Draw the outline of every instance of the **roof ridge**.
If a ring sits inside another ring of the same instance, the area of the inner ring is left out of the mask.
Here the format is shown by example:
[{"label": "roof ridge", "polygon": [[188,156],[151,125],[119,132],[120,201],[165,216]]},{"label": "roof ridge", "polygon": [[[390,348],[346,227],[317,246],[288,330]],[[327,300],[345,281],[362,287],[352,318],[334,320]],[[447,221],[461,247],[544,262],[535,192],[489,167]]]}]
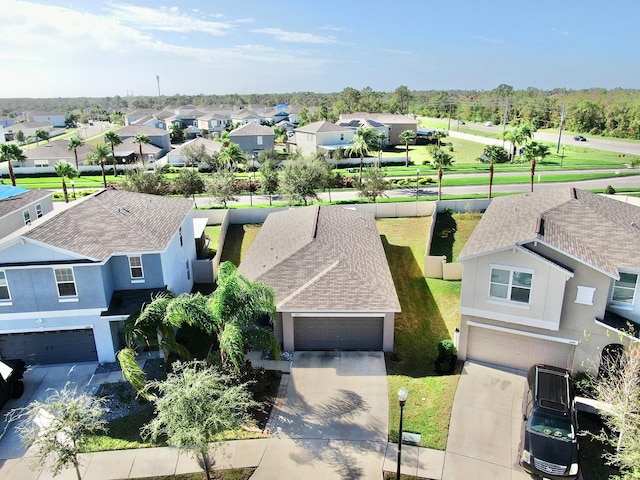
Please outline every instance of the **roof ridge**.
[{"label": "roof ridge", "polygon": [[285,304],[297,296],[318,280],[323,277],[334,269],[338,266],[340,262],[339,260],[335,260],[334,262],[314,276],[302,285],[292,292],[278,303],[277,308]]}]

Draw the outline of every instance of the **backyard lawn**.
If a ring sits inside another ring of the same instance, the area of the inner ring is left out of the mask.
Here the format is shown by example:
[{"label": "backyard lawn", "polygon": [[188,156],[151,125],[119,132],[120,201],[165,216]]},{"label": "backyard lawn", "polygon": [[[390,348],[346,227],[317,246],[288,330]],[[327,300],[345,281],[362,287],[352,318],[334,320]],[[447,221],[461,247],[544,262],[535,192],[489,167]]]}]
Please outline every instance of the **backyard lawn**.
[{"label": "backyard lawn", "polygon": [[259,232],[261,225],[251,224],[244,225],[229,225],[225,241],[221,258],[221,262],[230,261],[238,266]]}]

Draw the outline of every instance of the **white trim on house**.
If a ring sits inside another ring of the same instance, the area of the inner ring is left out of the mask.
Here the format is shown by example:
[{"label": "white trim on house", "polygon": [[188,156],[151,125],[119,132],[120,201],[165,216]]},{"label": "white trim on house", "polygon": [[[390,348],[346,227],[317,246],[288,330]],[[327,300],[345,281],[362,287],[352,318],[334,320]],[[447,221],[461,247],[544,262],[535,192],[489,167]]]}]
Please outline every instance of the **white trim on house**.
[{"label": "white trim on house", "polygon": [[520,242],[520,245],[524,245],[526,243],[532,243],[536,244],[539,243],[565,256],[574,260],[591,268],[612,278],[617,278],[609,272],[601,269],[596,266],[589,263],[580,258],[573,255],[565,251],[558,248],[552,244],[551,244],[539,239],[536,239],[525,242]]},{"label": "white trim on house", "polygon": [[291,313],[292,318],[301,317],[379,317],[384,318],[385,314],[382,312],[374,312],[370,313],[364,312],[352,313],[351,311],[347,312],[343,311],[344,312],[332,312],[328,313],[320,312],[300,313],[300,312],[295,313]]},{"label": "white trim on house", "polygon": [[552,341],[559,343],[574,345],[574,346],[580,343],[576,340],[561,337],[557,337],[539,334],[531,332],[491,325],[469,320],[467,323],[470,327],[471,326],[513,334],[529,337]]},{"label": "white trim on house", "polygon": [[[51,266],[53,273],[59,300],[60,301],[77,301],[78,297],[78,293],[77,286],[75,279],[75,275],[72,267],[64,266]],[[60,285],[67,285],[72,283],[73,287],[74,293],[69,295],[62,295],[60,289]],[[59,280],[58,278],[57,271],[61,271],[63,270],[67,270],[71,272],[71,279],[69,280],[63,279]]]},{"label": "white trim on house", "polygon": [[4,330],[0,329],[0,334],[27,333],[32,333],[52,331],[57,331],[78,330],[82,329],[83,330],[87,329],[94,330],[94,325],[86,325],[71,326],[49,327],[40,327],[28,329],[16,329]]},{"label": "white trim on house", "polygon": [[634,336],[623,330],[619,330],[602,322],[600,322],[596,317],[595,322],[595,324],[608,330],[614,332],[618,335],[621,335],[627,338],[640,343],[640,339]]},{"label": "white trim on house", "polygon": [[[460,306],[460,314],[465,315],[497,320],[503,322],[545,329],[554,331],[558,331],[560,327],[559,323],[535,319],[528,317],[515,315],[511,313],[501,313],[492,311]],[[508,306],[512,306],[510,302]]]},{"label": "white trim on house", "polygon": [[[531,293],[533,289],[534,281],[535,269],[491,263],[489,266],[490,267],[489,276],[489,285],[488,298],[493,301],[510,305],[530,305]],[[514,273],[523,273],[531,276],[531,283],[528,285],[514,285]],[[509,272],[509,278],[506,284],[497,282],[492,279],[494,270],[499,270]],[[528,296],[526,302],[513,299],[513,288],[525,290],[528,290]],[[507,290],[504,297],[491,294],[493,284],[498,285],[506,286]]]},{"label": "white trim on house", "polygon": [[[0,313],[0,322],[10,320],[29,320],[35,318],[41,319],[56,318],[63,316],[67,317],[84,316],[100,316],[103,311],[106,311],[106,308],[98,309],[80,309],[60,310],[38,311],[7,313]],[[112,317],[104,317],[108,319]]]},{"label": "white trim on house", "polygon": [[636,302],[638,291],[638,286],[640,283],[640,272],[629,269],[624,269],[622,268],[618,270],[620,274],[628,274],[635,275],[636,277],[635,287],[633,289],[633,294],[631,302],[627,302],[613,299],[613,296],[616,288],[621,288],[627,290],[631,290],[631,287],[620,286],[616,286],[616,282],[620,281],[620,279],[616,279],[612,287],[609,299],[610,304],[616,308],[626,310],[632,310]]},{"label": "white trim on house", "polygon": [[[145,283],[145,279],[144,270],[142,259],[142,255],[127,255],[129,267],[131,283]],[[140,274],[138,275],[134,275],[134,270],[139,270]],[[134,258],[136,263],[135,266],[132,262]]]}]

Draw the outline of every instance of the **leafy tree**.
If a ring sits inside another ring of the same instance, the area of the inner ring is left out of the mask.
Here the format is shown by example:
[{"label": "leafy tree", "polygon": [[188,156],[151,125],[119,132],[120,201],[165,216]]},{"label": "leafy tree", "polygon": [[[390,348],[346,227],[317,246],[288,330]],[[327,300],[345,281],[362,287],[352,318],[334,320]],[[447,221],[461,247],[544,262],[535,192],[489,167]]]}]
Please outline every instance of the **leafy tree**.
[{"label": "leafy tree", "polygon": [[[278,191],[279,185],[278,159],[273,157],[273,155],[269,154],[269,150],[260,152],[258,159],[261,165],[259,170],[261,174],[261,187],[263,192],[269,195],[270,207],[272,204],[272,196]],[[275,156],[279,154],[274,152]]]},{"label": "leafy tree", "polygon": [[412,130],[406,130],[401,132],[399,136],[400,140],[405,144],[406,150],[406,158],[405,167],[409,167],[409,143],[415,140],[416,136],[416,132]]},{"label": "leafy tree", "polygon": [[238,189],[236,183],[235,175],[231,170],[224,169],[213,173],[211,179],[206,182],[206,189],[208,194],[218,203],[222,204],[226,208],[228,202],[237,200]]},{"label": "leafy tree", "polygon": [[111,148],[112,158],[114,170],[114,177],[117,176],[117,161],[115,155],[115,147],[122,143],[121,137],[114,131],[110,131],[104,134],[104,141],[109,144]]},{"label": "leafy tree", "polygon": [[318,199],[316,190],[324,187],[327,169],[326,163],[317,158],[306,158],[298,156],[294,156],[284,167],[280,179],[281,190],[291,203],[303,202],[307,206],[309,199]]},{"label": "leafy tree", "polygon": [[16,141],[17,141],[19,145],[24,145],[26,142],[26,138],[24,133],[22,130],[18,130],[15,135],[14,137]]},{"label": "leafy tree", "polygon": [[513,128],[503,131],[503,139],[512,143],[511,158],[512,162],[516,154],[516,150],[518,146],[526,144],[529,140],[533,138],[534,129],[531,125],[527,124],[523,124]]},{"label": "leafy tree", "polygon": [[199,175],[197,171],[187,168],[182,168],[179,173],[178,176],[173,179],[173,187],[175,192],[187,197],[191,196],[195,202],[195,195],[198,194],[203,193],[205,189],[205,184],[203,178]]},{"label": "leafy tree", "polygon": [[361,182],[356,182],[356,188],[358,188],[358,196],[361,198],[365,198],[375,203],[377,198],[384,196],[385,190],[389,188],[389,182],[386,180],[384,172],[380,167],[372,167],[364,170],[363,178]]},{"label": "leafy tree", "polygon": [[438,200],[440,201],[442,197],[441,192],[443,171],[443,167],[447,167],[453,164],[454,162],[452,155],[442,150],[437,149],[432,149],[431,154],[433,161],[434,166],[438,169]]},{"label": "leafy tree", "polygon": [[71,180],[79,176],[79,172],[74,169],[72,165],[66,162],[58,162],[55,166],[55,171],[58,176],[62,178],[62,185],[65,202],[68,203],[68,192],[66,183],[66,179]]},{"label": "leafy tree", "polygon": [[370,127],[359,127],[353,139],[351,140],[348,148],[350,155],[354,154],[360,157],[359,178],[360,182],[362,179],[362,173],[364,161],[364,157],[370,155],[370,150],[375,147],[376,138],[376,134],[374,129]]},{"label": "leafy tree", "polygon": [[407,113],[409,104],[412,98],[412,94],[408,87],[402,85],[397,87],[394,93],[393,103],[395,110],[401,114]]},{"label": "leafy tree", "polygon": [[[44,402],[34,400],[25,407],[12,410],[8,415],[10,421],[19,421],[16,429],[24,445],[32,445],[35,450],[34,461],[37,466],[47,468],[55,477],[67,466],[73,466],[78,480],[81,480],[78,458],[90,436],[106,431],[104,416],[106,399],[89,394],[78,394],[76,388],[67,383],[61,390],[53,390]],[[45,421],[42,429],[36,422],[37,418],[41,424]]]},{"label": "leafy tree", "polygon": [[125,178],[121,185],[124,190],[129,191],[157,195],[165,195],[169,193],[170,189],[169,183],[165,175],[160,170],[152,172],[132,170],[127,170],[125,173]]},{"label": "leafy tree", "polygon": [[46,130],[42,129],[37,129],[35,132],[35,137],[37,141],[37,145],[38,144],[40,140],[49,140],[49,134]]},{"label": "leafy tree", "polygon": [[222,148],[220,152],[219,159],[222,164],[227,166],[229,169],[233,169],[237,167],[237,164],[245,162],[245,156],[244,152],[238,144],[233,143],[229,143]]},{"label": "leafy tree", "polygon": [[145,144],[149,144],[150,140],[148,136],[144,134],[137,134],[131,142],[139,145],[139,157],[141,162],[143,166],[143,168],[145,167],[145,163],[142,149],[142,145]]},{"label": "leafy tree", "polygon": [[478,160],[485,163],[489,163],[489,191],[488,198],[492,198],[492,189],[494,174],[494,164],[508,163],[509,159],[509,154],[503,147],[496,145],[487,145]]},{"label": "leafy tree", "polygon": [[205,164],[213,171],[217,170],[220,165],[218,152],[213,152],[208,154],[204,145],[201,144],[196,146],[192,145],[188,145],[182,149],[182,153],[188,160],[187,164],[194,165]]},{"label": "leafy tree", "polygon": [[569,122],[571,129],[581,132],[589,132],[595,134],[600,134],[605,126],[605,117],[601,105],[589,99],[584,99],[572,107],[570,107],[568,112]]},{"label": "leafy tree", "polygon": [[124,120],[124,114],[122,111],[116,110],[109,117],[109,122],[117,124],[124,125],[125,121]]},{"label": "leafy tree", "polygon": [[25,161],[26,157],[23,152],[21,148],[16,144],[4,143],[0,143],[0,161],[2,162],[7,161],[8,165],[9,174],[12,186],[16,187],[16,179],[12,163],[14,160],[20,163]]},{"label": "leafy tree", "polygon": [[194,456],[199,456],[202,460],[207,479],[211,480],[210,465],[208,454],[210,444],[221,440],[220,434],[227,430],[232,430],[246,424],[250,421],[249,411],[259,405],[253,399],[247,383],[238,383],[236,378],[221,373],[204,362],[195,361],[187,363],[177,362],[173,364],[173,370],[164,381],[151,381],[151,387],[157,389],[159,394],[155,402],[156,417],[143,428],[144,435],[156,440],[166,435],[168,444],[183,450],[191,451]]},{"label": "leafy tree", "polygon": [[183,142],[185,138],[185,134],[184,131],[178,123],[173,123],[170,128],[170,138],[172,143],[179,143]]},{"label": "leafy tree", "polygon": [[91,162],[95,162],[99,164],[101,168],[104,189],[107,185],[105,167],[105,163],[110,153],[109,149],[107,145],[103,143],[101,143],[92,148],[90,158]]},{"label": "leafy tree", "polygon": [[531,176],[530,184],[531,192],[533,192],[534,180],[536,164],[538,161],[542,161],[545,157],[549,155],[550,151],[548,146],[536,141],[533,141],[523,147],[523,153],[525,158],[530,162],[531,166],[530,172]]}]

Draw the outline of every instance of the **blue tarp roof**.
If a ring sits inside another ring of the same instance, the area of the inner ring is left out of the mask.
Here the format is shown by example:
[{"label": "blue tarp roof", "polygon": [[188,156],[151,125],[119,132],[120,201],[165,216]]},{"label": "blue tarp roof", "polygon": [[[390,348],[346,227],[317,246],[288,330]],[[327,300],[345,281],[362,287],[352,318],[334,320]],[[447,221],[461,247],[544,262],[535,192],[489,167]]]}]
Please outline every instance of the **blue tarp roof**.
[{"label": "blue tarp roof", "polygon": [[7,199],[27,192],[28,189],[21,187],[14,187],[10,185],[0,185],[0,200]]},{"label": "blue tarp roof", "polygon": [[283,110],[288,108],[290,107],[286,104],[279,104],[275,106],[275,109],[279,110]]}]

